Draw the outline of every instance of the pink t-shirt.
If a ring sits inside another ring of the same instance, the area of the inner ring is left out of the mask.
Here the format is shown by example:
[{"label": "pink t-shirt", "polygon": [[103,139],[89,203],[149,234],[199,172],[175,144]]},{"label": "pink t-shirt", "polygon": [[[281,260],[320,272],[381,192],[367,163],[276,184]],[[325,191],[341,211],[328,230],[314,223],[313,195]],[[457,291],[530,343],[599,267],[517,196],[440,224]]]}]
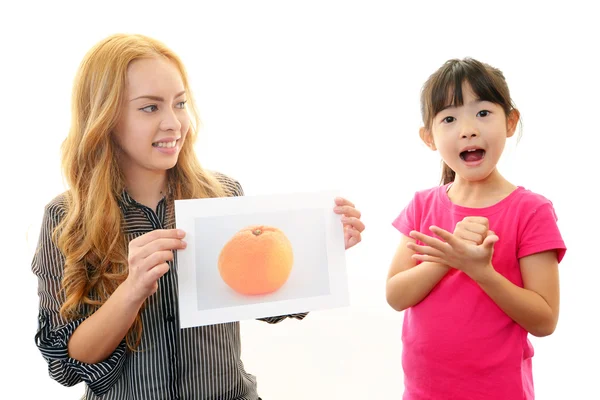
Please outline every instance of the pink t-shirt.
[{"label": "pink t-shirt", "polygon": [[[527,337],[528,333],[503,312],[476,283],[460,271],[452,269],[419,304],[405,310],[402,334],[403,352],[402,360],[405,390],[403,400],[534,400],[531,358],[535,352]],[[496,270],[516,285],[523,287],[518,258],[549,250],[556,250],[558,261],[562,261],[566,248],[556,223],[557,218],[551,202],[542,196],[520,187],[495,205],[484,208],[467,208],[453,204],[447,196],[448,184],[416,193],[413,199],[394,221],[392,225],[407,237],[411,229],[432,235],[428,228],[433,224],[452,233],[457,223],[467,216],[482,216],[488,218],[490,227],[501,239],[495,244],[492,262]]]}]

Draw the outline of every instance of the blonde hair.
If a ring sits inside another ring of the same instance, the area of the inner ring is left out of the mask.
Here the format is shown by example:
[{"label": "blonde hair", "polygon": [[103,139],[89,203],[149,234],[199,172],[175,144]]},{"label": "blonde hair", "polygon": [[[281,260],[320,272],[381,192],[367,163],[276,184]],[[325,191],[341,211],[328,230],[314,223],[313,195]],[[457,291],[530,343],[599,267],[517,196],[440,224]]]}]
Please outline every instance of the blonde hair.
[{"label": "blonde hair", "polygon": [[[90,315],[98,309],[128,276],[127,243],[121,225],[122,215],[117,201],[124,189],[123,176],[116,159],[116,147],[111,134],[120,116],[120,110],[124,100],[127,70],[130,63],[136,59],[152,57],[164,57],[174,63],[180,72],[187,95],[187,103],[192,122],[175,167],[168,171],[169,186],[174,199],[219,197],[225,194],[218,180],[202,168],[196,157],[193,146],[197,136],[199,121],[184,65],[177,55],[157,40],[141,35],[115,34],[96,44],[85,56],[76,75],[72,96],[72,117],[70,131],[62,146],[62,169],[69,188],[67,197],[68,207],[66,214],[54,233],[57,244],[65,258],[63,285],[65,299],[61,311],[62,316],[69,319]],[[134,351],[141,341],[142,326],[139,312],[127,335],[127,346]]]}]

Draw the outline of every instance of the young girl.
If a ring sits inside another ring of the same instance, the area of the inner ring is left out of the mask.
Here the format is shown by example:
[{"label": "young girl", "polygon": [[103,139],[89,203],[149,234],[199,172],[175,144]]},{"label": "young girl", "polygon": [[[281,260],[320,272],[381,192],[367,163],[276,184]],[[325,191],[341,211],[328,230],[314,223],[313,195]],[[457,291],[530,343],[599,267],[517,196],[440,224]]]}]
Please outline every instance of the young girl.
[{"label": "young girl", "polygon": [[529,333],[538,337],[550,335],[556,327],[559,310],[559,290],[558,265],[566,251],[552,203],[542,196],[507,181],[496,168],[507,138],[513,136],[521,115],[513,105],[503,74],[497,69],[472,59],[448,61],[428,79],[423,88],[421,102],[424,126],[420,131],[421,138],[430,149],[438,150],[444,162],[443,185],[418,192],[392,224],[403,234],[391,265],[386,286],[387,301],[397,311],[405,310],[402,336],[405,400],[528,400],[534,398],[531,361],[533,349],[527,337]]},{"label": "young girl", "polygon": [[[39,279],[40,312],[36,342],[49,367],[50,376],[67,387],[85,381],[85,399],[254,399],[258,398],[255,378],[245,371],[240,356],[240,335],[238,322],[180,330],[178,324],[177,265],[174,251],[185,248],[184,232],[174,228],[174,199],[244,195],[238,182],[223,175],[202,170],[192,149],[198,121],[186,73],[180,59],[164,45],[150,38],[138,35],[114,35],[100,42],[85,56],[75,80],[72,109],[72,126],[63,147],[63,167],[70,189],[46,205],[39,245],[31,267]],[[343,214],[346,249],[360,242],[363,228],[359,213],[349,201],[337,198],[335,212]],[[287,316],[264,318],[265,322],[276,323],[288,317],[303,318],[306,313]]]}]

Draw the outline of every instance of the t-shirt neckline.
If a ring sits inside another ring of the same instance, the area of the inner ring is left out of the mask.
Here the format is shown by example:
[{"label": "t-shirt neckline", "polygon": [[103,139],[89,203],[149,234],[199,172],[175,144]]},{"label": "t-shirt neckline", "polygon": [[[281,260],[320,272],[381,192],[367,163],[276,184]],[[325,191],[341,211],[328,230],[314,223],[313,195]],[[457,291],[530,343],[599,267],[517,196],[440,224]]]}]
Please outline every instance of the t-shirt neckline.
[{"label": "t-shirt neckline", "polygon": [[502,210],[514,200],[514,198],[521,194],[526,189],[520,185],[507,196],[491,206],[479,208],[465,207],[453,203],[448,196],[447,192],[452,182],[439,187],[437,191],[438,196],[442,203],[448,210],[461,214],[472,216],[484,216],[491,215]]}]

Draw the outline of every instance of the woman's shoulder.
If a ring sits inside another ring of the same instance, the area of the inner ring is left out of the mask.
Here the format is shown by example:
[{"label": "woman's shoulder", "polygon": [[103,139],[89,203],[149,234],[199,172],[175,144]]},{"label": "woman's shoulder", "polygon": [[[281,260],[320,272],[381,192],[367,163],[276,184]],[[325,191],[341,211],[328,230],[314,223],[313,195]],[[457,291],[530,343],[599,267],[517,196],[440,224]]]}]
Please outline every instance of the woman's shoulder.
[{"label": "woman's shoulder", "polygon": [[46,213],[57,218],[62,218],[67,211],[70,201],[70,196],[69,191],[65,191],[55,197],[45,205],[45,209]]},{"label": "woman's shoulder", "polygon": [[216,171],[207,171],[217,180],[224,190],[228,196],[243,196],[244,194],[243,189],[239,181],[230,176],[220,172]]}]

